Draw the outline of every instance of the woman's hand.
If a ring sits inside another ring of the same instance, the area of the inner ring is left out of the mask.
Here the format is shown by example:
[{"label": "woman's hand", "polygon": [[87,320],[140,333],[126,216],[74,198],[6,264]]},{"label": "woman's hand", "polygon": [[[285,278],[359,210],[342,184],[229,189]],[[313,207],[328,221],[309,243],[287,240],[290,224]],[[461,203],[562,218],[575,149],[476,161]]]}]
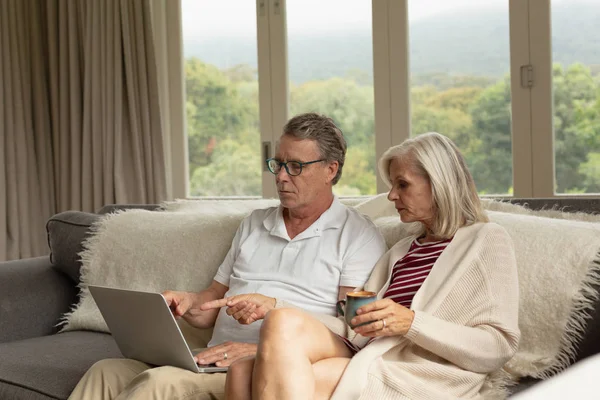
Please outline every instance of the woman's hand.
[{"label": "woman's hand", "polygon": [[267,313],[275,307],[276,299],[256,293],[233,296],[208,302],[201,305],[201,310],[206,310],[224,307],[227,307],[226,313],[234,318],[241,324],[250,324],[265,317]]},{"label": "woman's hand", "polygon": [[357,310],[357,316],[350,321],[353,326],[368,323],[365,325],[354,328],[355,332],[366,337],[392,336],[397,335],[405,335],[411,327],[414,316],[414,312],[390,299],[382,299],[363,306]]}]

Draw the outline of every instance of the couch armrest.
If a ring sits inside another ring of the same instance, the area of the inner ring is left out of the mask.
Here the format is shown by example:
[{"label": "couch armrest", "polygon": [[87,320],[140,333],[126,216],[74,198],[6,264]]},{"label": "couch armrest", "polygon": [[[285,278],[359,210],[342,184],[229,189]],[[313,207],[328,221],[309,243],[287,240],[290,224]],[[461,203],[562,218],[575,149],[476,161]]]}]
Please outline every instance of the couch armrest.
[{"label": "couch armrest", "polygon": [[74,283],[67,276],[53,268],[48,256],[5,262],[0,262],[0,343],[53,334],[58,331],[57,324],[61,315],[69,310],[71,306],[76,300],[78,290]]}]

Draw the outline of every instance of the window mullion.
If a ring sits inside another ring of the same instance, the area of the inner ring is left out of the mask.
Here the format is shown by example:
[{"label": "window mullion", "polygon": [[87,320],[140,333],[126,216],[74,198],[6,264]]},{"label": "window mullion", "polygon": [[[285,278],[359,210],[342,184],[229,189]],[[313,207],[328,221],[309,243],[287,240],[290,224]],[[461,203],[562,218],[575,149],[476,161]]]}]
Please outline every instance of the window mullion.
[{"label": "window mullion", "polygon": [[534,74],[534,82],[531,92],[531,109],[532,121],[531,125],[532,145],[533,189],[533,197],[554,197],[554,148],[553,115],[552,71],[551,13],[549,0],[529,0],[530,53]]},{"label": "window mullion", "polygon": [[[273,3],[269,0],[257,0],[257,41],[258,63],[259,101],[260,124],[261,140],[261,161],[273,156],[275,151],[275,137],[278,130],[275,124],[274,111],[274,89],[279,82],[274,81],[274,71],[277,67],[273,62],[281,62],[281,60],[274,60],[272,56],[273,52],[272,39],[276,27],[273,26],[271,16],[273,12]],[[263,197],[268,198],[276,197],[276,189],[274,183],[273,176],[268,170],[264,162],[261,163],[262,169],[262,191]]]},{"label": "window mullion", "polygon": [[532,159],[533,149],[532,145],[531,106],[531,89],[526,83],[524,74],[531,63],[530,56],[529,21],[529,15],[528,0],[510,0],[509,7],[511,78],[511,104],[512,110],[511,114],[512,136],[513,172],[513,193],[515,197],[528,198],[533,196],[533,163]]},{"label": "window mullion", "polygon": [[[375,112],[375,135],[376,155],[377,159],[391,146],[401,143],[410,136],[410,88],[408,54],[408,31],[407,0],[373,0],[372,5],[373,18],[372,22],[373,30],[373,53]],[[387,187],[378,175],[377,180],[377,193],[387,191]]]}]

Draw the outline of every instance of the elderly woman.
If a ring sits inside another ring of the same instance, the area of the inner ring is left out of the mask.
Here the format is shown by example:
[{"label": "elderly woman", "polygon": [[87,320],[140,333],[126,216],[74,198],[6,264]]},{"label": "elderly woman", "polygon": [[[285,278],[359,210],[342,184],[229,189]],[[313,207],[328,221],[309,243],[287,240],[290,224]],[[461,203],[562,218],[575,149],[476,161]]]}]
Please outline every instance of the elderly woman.
[{"label": "elderly woman", "polygon": [[387,198],[393,202],[403,223],[415,223],[417,233],[398,242],[378,262],[363,290],[377,292],[377,300],[358,309],[351,328],[343,319],[307,313],[281,304],[268,313],[259,312],[258,304],[231,297],[228,313],[244,324],[264,317],[257,357],[237,361],[228,372],[226,390],[229,399],[388,399],[481,398],[487,376],[500,369],[515,353],[519,344],[517,270],[512,241],[504,229],[488,220],[482,209],[473,180],[459,151],[449,139],[437,133],[426,133],[387,150],[379,162],[380,174],[391,187]]}]

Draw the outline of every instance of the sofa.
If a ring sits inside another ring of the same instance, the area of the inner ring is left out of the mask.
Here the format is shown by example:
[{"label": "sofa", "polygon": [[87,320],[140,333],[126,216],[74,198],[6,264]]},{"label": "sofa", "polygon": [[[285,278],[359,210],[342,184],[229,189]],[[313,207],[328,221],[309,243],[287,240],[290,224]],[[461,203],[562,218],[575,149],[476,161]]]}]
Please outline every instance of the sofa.
[{"label": "sofa", "polygon": [[[0,399],[20,400],[65,399],[88,368],[99,359],[122,357],[110,334],[88,330],[76,330],[60,333],[57,325],[63,316],[78,303],[81,258],[84,241],[94,234],[92,225],[108,213],[135,208],[154,210],[159,206],[151,205],[109,205],[94,213],[67,211],[51,217],[46,226],[50,252],[47,256],[0,263]],[[523,205],[531,210],[550,209],[559,209],[566,212],[600,213],[600,199],[570,199],[507,199],[511,203]],[[576,347],[576,355],[569,361],[573,363],[600,352],[600,302],[596,299],[584,327],[584,332]],[[516,393],[536,384],[540,379],[525,377],[509,389],[511,393]],[[349,206],[358,202],[348,201]]]}]

